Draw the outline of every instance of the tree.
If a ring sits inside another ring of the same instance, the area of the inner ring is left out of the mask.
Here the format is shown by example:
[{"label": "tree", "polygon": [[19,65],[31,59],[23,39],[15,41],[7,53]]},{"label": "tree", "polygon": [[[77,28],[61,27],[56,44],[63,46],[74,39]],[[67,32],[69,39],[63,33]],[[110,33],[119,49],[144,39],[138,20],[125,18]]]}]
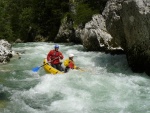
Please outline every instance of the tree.
[{"label": "tree", "polygon": [[[69,4],[68,6],[69,0],[1,0],[0,3],[0,26],[1,24],[0,33],[0,38],[8,38],[8,37],[13,40],[18,39],[16,38],[21,38],[22,40],[29,41],[28,35],[28,32],[32,30],[29,28],[33,28],[35,31],[35,35],[37,35],[39,34],[45,37],[49,37],[49,40],[53,41],[59,29],[62,17],[66,14],[65,13],[69,11]],[[30,41],[34,41],[32,40],[34,39],[30,40]]]},{"label": "tree", "polygon": [[74,16],[75,24],[79,25],[80,24],[82,23],[83,25],[89,21],[91,20],[93,14],[99,13],[98,12],[98,10],[92,10],[89,6],[88,4],[81,3],[77,5],[76,14]]},{"label": "tree", "polygon": [[1,24],[0,31],[0,39],[5,39],[10,40],[13,36],[12,30],[11,27],[10,16],[11,15],[7,14],[8,2],[7,0],[1,0],[0,3],[0,26]]}]

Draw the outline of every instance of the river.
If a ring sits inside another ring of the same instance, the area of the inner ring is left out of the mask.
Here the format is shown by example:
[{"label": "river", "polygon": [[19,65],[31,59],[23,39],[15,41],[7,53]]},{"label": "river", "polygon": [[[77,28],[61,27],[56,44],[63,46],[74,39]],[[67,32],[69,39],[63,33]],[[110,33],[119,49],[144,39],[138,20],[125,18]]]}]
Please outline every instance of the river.
[{"label": "river", "polygon": [[83,69],[83,71],[72,70],[65,74],[53,75],[45,73],[44,69],[42,68],[36,73],[32,72],[32,68],[42,65],[43,60],[46,56],[50,49],[53,49],[55,43],[49,43],[41,42],[39,43],[24,43],[14,44],[12,49],[21,53],[19,59],[17,55],[7,64],[0,66],[0,113],[150,113],[150,78],[143,73],[141,74],[133,73],[128,66],[125,55],[113,55],[107,54],[100,52],[89,52],[85,51],[82,45],[76,45],[61,43],[59,49],[63,54],[66,59],[69,53],[73,53],[75,55],[74,60],[77,66]]}]

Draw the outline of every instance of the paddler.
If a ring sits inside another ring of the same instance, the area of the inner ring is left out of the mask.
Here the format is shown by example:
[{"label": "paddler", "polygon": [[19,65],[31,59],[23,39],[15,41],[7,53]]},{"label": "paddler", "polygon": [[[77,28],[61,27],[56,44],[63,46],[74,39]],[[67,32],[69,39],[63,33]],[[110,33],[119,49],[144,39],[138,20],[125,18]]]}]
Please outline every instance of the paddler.
[{"label": "paddler", "polygon": [[73,60],[74,56],[74,54],[69,54],[69,58],[65,60],[64,59],[65,72],[65,73],[69,71],[69,69],[78,69],[80,68],[76,66]]},{"label": "paddler", "polygon": [[50,51],[47,56],[47,60],[51,65],[53,67],[59,70],[59,71],[63,71],[63,67],[62,69],[60,59],[62,60],[64,58],[63,55],[59,50],[59,45],[56,44],[54,47],[54,50],[50,50]]}]

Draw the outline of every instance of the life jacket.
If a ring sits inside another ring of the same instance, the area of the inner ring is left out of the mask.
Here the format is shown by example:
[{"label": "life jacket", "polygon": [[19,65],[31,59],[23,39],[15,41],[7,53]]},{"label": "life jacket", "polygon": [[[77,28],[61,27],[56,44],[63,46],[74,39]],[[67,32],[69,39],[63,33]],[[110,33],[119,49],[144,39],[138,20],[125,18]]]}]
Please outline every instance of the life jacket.
[{"label": "life jacket", "polygon": [[72,69],[75,69],[76,67],[74,61],[69,59],[66,59],[64,62],[64,66],[68,67]]},{"label": "life jacket", "polygon": [[48,53],[47,57],[47,61],[50,61],[51,64],[59,64],[60,62],[59,58],[62,59],[63,59],[63,56],[61,52],[53,50],[52,50]]}]

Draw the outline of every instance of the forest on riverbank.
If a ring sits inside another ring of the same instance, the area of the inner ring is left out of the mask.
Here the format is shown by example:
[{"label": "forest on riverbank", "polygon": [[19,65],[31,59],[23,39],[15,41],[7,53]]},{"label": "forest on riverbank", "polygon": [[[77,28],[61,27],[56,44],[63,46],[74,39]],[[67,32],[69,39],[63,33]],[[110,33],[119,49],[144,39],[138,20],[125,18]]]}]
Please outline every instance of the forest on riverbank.
[{"label": "forest on riverbank", "polygon": [[[70,17],[70,19],[73,19],[75,25],[79,25],[81,23],[83,24],[87,22],[91,19],[92,15],[96,13],[102,12],[102,8],[101,5],[104,5],[99,2],[99,0],[70,0],[20,0],[1,0],[0,3],[0,26],[1,24],[0,33],[0,39],[5,39],[9,41],[14,41],[19,38],[25,42],[30,42],[34,41],[35,36],[39,35],[46,39],[48,41],[53,41],[58,31],[61,24],[61,20],[66,16]],[[70,8],[73,3],[76,7],[76,9],[75,13],[70,12]]]}]

